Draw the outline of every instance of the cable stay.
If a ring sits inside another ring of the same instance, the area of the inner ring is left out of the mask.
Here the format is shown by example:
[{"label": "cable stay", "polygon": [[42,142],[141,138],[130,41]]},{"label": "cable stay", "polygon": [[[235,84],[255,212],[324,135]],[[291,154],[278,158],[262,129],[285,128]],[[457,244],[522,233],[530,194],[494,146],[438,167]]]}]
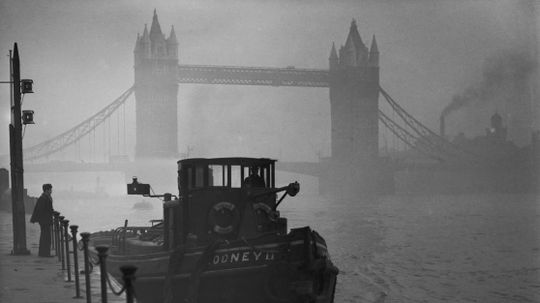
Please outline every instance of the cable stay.
[{"label": "cable stay", "polygon": [[428,157],[432,159],[436,160],[440,162],[445,161],[428,145],[427,145],[425,141],[420,140],[408,131],[391,119],[380,110],[379,111],[379,121],[385,125],[391,132],[403,142],[410,147],[418,151]]},{"label": "cable stay", "polygon": [[430,146],[432,149],[437,151],[440,156],[446,159],[464,158],[470,160],[477,160],[481,159],[479,156],[456,145],[450,142],[428,128],[408,113],[381,87],[379,87],[381,93],[392,108],[400,117],[405,123],[409,127],[419,136],[417,141],[418,143],[422,142]]},{"label": "cable stay", "polygon": [[134,87],[132,86],[119,97],[100,111],[74,127],[63,133],[53,138],[31,147],[24,149],[24,155],[26,160],[32,160],[48,156],[67,147],[80,140],[81,138],[89,133],[102,123],[123,104],[133,91]]}]

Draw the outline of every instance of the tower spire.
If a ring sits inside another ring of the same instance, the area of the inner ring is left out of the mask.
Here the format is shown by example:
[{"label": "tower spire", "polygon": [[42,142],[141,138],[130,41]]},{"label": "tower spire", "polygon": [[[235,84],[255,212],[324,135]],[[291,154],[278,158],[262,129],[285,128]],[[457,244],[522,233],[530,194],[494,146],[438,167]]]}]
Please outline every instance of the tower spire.
[{"label": "tower spire", "polygon": [[373,35],[372,40],[372,41],[370,49],[370,53],[379,53],[377,44],[375,35]]},{"label": "tower spire", "polygon": [[173,44],[171,43],[177,44],[176,33],[175,35],[174,25],[172,25],[171,28],[170,35],[169,33],[168,43]]},{"label": "tower spire", "polygon": [[176,59],[178,58],[178,43],[176,37],[175,31],[174,30],[174,26],[171,26],[171,30],[169,36],[166,43],[167,45],[167,51],[168,57]]},{"label": "tower spire", "polygon": [[140,55],[140,58],[147,58],[150,56],[151,52],[151,44],[147,27],[146,23],[145,26],[142,36],[138,39],[139,41],[138,45],[139,45],[138,51]]},{"label": "tower spire", "polygon": [[343,65],[350,66],[357,66],[357,50],[351,34],[351,31],[344,46],[340,49],[340,61]]},{"label": "tower spire", "polygon": [[349,38],[354,45],[357,50],[360,50],[367,47],[364,44],[358,31],[357,24],[356,20],[353,18],[351,22],[351,24],[348,39],[347,37],[347,42],[348,42]]},{"label": "tower spire", "polygon": [[[360,66],[365,64],[368,58],[368,50],[362,40],[360,35],[358,31],[356,20],[353,18],[351,22],[349,33],[344,48],[347,52],[347,56],[354,56],[354,58],[348,58],[344,61],[354,62],[353,66]],[[352,50],[354,49],[354,55]]]},{"label": "tower spire", "polygon": [[141,40],[140,35],[141,34],[137,33],[136,43],[135,45],[134,52],[138,52],[138,51],[140,47],[140,42]]},{"label": "tower spire", "polygon": [[145,24],[145,27],[143,33],[142,38],[141,38],[143,42],[147,42],[151,41],[149,39],[149,32],[148,34],[147,24]]},{"label": "tower spire", "polygon": [[369,66],[378,67],[379,65],[379,53],[377,44],[376,40],[375,35],[373,35],[369,55],[368,64]]},{"label": "tower spire", "polygon": [[157,12],[155,9],[149,36],[151,43],[151,52],[152,56],[158,57],[162,57],[166,56],[167,51],[166,50],[166,41],[161,29],[158,19]]},{"label": "tower spire", "polygon": [[157,42],[160,38],[163,39],[163,34],[159,23],[156,9],[154,9],[154,13],[150,31],[150,38],[152,41],[153,42]]},{"label": "tower spire", "polygon": [[339,60],[335,46],[335,44],[333,41],[329,59],[329,65],[330,69],[332,69],[338,66],[339,62]]}]

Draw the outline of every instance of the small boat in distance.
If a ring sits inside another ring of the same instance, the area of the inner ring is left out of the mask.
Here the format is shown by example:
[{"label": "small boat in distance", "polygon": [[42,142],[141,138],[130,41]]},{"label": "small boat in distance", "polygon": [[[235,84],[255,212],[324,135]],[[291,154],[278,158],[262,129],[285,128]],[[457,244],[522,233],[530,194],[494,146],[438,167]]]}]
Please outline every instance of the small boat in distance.
[{"label": "small boat in distance", "polygon": [[[163,219],[146,227],[121,227],[111,232],[101,232],[91,235],[92,245],[110,245],[109,254],[107,258],[107,271],[116,278],[121,278],[120,265],[135,265],[137,269],[134,286],[137,303],[168,302],[214,303],[221,302],[250,303],[283,302],[306,302],[333,303],[338,270],[330,259],[325,241],[318,233],[309,227],[295,228],[288,231],[286,218],[281,217],[277,208],[286,196],[295,196],[299,191],[299,184],[295,182],[283,187],[275,187],[275,160],[264,158],[192,158],[178,161],[178,197],[171,194],[156,195],[163,198]],[[149,184],[140,183],[135,177],[132,183],[127,185],[128,193],[152,197]]]},{"label": "small boat in distance", "polygon": [[144,200],[143,201],[139,201],[134,204],[133,205],[132,209],[137,210],[152,210],[153,208],[153,206],[151,202]]}]

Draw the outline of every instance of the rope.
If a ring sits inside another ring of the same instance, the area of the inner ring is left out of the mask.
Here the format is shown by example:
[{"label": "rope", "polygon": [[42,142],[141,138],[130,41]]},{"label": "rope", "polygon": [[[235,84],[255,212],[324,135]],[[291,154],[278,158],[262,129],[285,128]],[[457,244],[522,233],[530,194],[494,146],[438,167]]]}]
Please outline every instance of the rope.
[{"label": "rope", "polygon": [[116,291],[113,286],[110,280],[109,274],[108,273],[104,273],[106,274],[106,278],[108,285],[114,295],[119,296],[126,290],[126,286],[124,284],[123,287],[118,291]]},{"label": "rope", "polygon": [[99,260],[96,256],[92,255],[89,255],[89,262],[90,262],[89,264],[93,266],[98,266],[100,264]]},{"label": "rope", "polygon": [[94,266],[92,263],[93,262],[89,262],[88,266],[89,264],[89,273],[93,272]]},{"label": "rope", "polygon": [[[92,261],[93,256],[89,254],[87,254],[89,258],[89,263],[88,263],[90,268],[89,271],[92,272],[93,270],[94,265]],[[82,239],[77,242],[77,249],[80,251],[84,251],[84,244],[82,240]],[[96,260],[95,262],[95,266],[96,265],[100,262]]]}]

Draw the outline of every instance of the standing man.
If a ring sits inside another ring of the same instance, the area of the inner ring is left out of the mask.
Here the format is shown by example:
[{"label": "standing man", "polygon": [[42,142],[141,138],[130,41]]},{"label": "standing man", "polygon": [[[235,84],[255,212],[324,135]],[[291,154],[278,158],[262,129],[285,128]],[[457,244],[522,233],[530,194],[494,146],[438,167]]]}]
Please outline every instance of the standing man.
[{"label": "standing man", "polygon": [[52,184],[43,184],[42,188],[43,192],[37,201],[30,220],[31,223],[39,223],[41,231],[40,233],[39,252],[39,257],[51,257],[50,249],[51,245],[51,228],[53,221],[53,203],[51,195],[52,193]]}]

